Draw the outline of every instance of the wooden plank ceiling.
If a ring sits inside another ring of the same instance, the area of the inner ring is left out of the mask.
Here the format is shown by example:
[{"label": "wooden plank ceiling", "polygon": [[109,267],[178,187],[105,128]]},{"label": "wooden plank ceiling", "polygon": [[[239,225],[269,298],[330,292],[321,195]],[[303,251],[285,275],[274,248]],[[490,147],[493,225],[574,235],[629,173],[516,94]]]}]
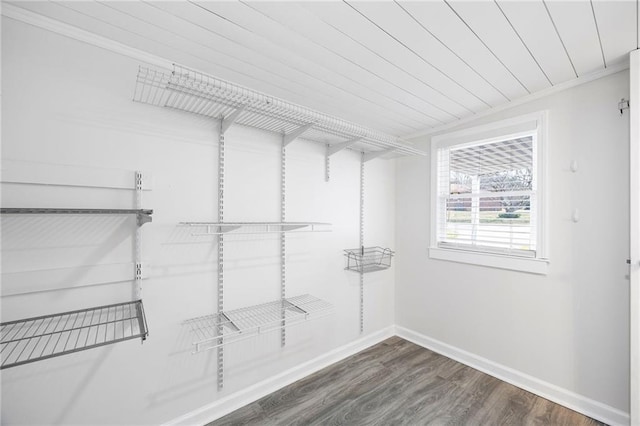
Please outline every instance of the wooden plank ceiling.
[{"label": "wooden plank ceiling", "polygon": [[7,2],[14,5],[232,82],[400,137],[428,131],[584,75],[600,71],[626,60],[629,51],[638,48],[638,0],[583,0],[479,1],[436,0],[423,2],[405,1],[363,2],[358,1],[306,2],[196,1],[174,2],[150,1],[93,1]]}]

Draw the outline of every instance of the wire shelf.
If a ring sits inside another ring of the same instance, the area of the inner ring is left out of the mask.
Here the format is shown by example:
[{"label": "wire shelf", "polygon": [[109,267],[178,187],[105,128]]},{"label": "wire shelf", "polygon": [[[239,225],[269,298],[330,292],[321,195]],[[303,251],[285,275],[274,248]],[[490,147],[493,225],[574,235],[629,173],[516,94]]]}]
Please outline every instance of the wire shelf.
[{"label": "wire shelf", "polygon": [[192,236],[200,236],[230,234],[235,235],[254,234],[298,232],[329,232],[330,223],[312,222],[217,222],[181,222],[180,225],[188,226],[198,228],[205,228],[202,232],[193,233]]},{"label": "wire shelf", "polygon": [[373,247],[363,247],[355,249],[346,249],[344,250],[347,261],[347,264],[344,270],[348,270],[360,273],[368,273],[387,269],[391,267],[391,259],[395,253],[388,248],[384,248],[377,246]]},{"label": "wire shelf", "polygon": [[258,334],[279,329],[328,315],[332,312],[333,306],[329,303],[308,294],[262,304],[191,319],[186,322],[190,327],[197,340],[192,344],[196,347],[193,353],[205,351],[252,337]]},{"label": "wire shelf", "polygon": [[2,359],[0,369],[4,369],[63,355],[119,342],[137,338],[146,339],[148,331],[142,300],[101,306],[91,308],[0,323],[0,354]]},{"label": "wire shelf", "polygon": [[332,144],[360,138],[365,151],[384,151],[392,149],[394,153],[405,155],[427,155],[424,152],[411,147],[396,137],[291,103],[184,67],[175,64],[172,70],[156,70],[140,66],[137,77],[133,100],[138,102],[176,109],[213,118],[227,117],[237,110],[244,109],[234,122],[247,126],[278,133],[289,133],[307,124],[313,124],[312,128],[305,132],[300,138],[325,144]]},{"label": "wire shelf", "polygon": [[137,216],[139,225],[152,221],[153,210],[149,209],[93,209],[71,208],[0,208],[0,214],[73,214],[77,214],[82,215],[86,214],[101,215],[106,215],[129,214]]}]

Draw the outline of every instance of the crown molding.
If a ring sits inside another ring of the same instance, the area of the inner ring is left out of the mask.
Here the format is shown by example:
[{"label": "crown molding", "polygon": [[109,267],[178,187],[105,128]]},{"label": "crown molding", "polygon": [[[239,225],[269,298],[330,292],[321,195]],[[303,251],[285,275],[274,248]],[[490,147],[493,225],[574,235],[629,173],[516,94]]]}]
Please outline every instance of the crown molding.
[{"label": "crown molding", "polygon": [[[44,16],[11,4],[2,2],[1,12],[3,16],[89,44],[141,61],[148,64],[171,69],[173,61],[126,45],[68,24]],[[625,70],[629,68],[629,60],[625,59],[602,70],[596,71],[525,96],[504,104],[497,106],[450,123],[405,135],[397,136],[406,142],[419,137],[432,135],[461,125],[489,115],[539,99]]]},{"label": "crown molding", "polygon": [[173,62],[167,59],[126,45],[68,24],[44,16],[17,6],[13,4],[3,2],[1,12],[3,16],[80,41],[89,44],[138,60],[148,64],[166,68],[171,68]]},{"label": "crown molding", "polygon": [[530,94],[507,103],[497,106],[450,123],[416,132],[399,137],[404,140],[409,140],[432,135],[461,125],[496,113],[505,110],[528,103],[589,82],[629,69],[629,61],[627,57],[626,59],[608,66],[607,68],[581,76],[577,78],[563,82],[546,89],[536,92]]}]

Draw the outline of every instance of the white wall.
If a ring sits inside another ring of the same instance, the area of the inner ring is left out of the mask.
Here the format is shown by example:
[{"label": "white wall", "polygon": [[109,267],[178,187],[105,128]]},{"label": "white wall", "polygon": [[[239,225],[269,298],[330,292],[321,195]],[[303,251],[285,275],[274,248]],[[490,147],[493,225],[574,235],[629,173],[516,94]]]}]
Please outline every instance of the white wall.
[{"label": "white wall", "polygon": [[[70,171],[103,169],[144,170],[153,174],[153,191],[145,193],[144,207],[154,209],[153,222],[143,226],[143,259],[152,265],[142,293],[151,335],[142,346],[139,341],[129,341],[2,371],[2,424],[156,424],[168,421],[360,338],[358,312],[359,298],[358,275],[344,271],[343,249],[358,246],[359,156],[347,150],[332,157],[331,182],[324,183],[324,146],[303,141],[294,142],[287,150],[287,220],[333,222],[333,232],[288,236],[288,296],[309,293],[335,304],[335,315],[288,330],[288,345],[281,350],[278,332],[227,347],[224,391],[216,391],[215,352],[191,356],[191,338],[184,320],[215,311],[215,245],[212,237],[191,237],[191,230],[177,225],[181,221],[215,220],[216,203],[217,122],[131,101],[139,61],[3,17],[2,24],[2,159],[62,165]],[[70,284],[82,283],[82,277],[72,271],[78,266],[132,261],[131,234],[135,228],[131,219],[60,217],[2,217],[2,273],[68,267]],[[279,136],[235,126],[226,133],[226,221],[279,221]],[[279,252],[277,236],[229,237],[226,244],[225,309],[275,300],[279,294]],[[131,295],[131,281],[76,289],[2,297],[2,321],[127,300]],[[6,207],[36,206],[41,207],[133,208],[132,192],[91,188],[3,184],[2,204]],[[367,163],[366,244],[390,246],[394,243],[394,212],[395,164],[391,161],[377,160]],[[365,335],[394,324],[393,271],[367,276]]]},{"label": "white wall", "polygon": [[[550,266],[548,275],[543,276],[430,259],[428,255],[430,214],[429,197],[429,159],[409,158],[398,160],[396,172],[396,324],[432,339],[560,388],[560,394],[572,392],[610,408],[628,413],[629,399],[629,329],[627,259],[629,246],[628,113],[623,118],[616,109],[618,100],[629,95],[628,72],[622,72],[465,124],[462,128],[542,110],[549,110],[548,168],[549,240]],[[420,148],[429,150],[429,137],[415,140]],[[574,208],[579,209],[581,220],[573,224],[571,217]],[[572,159],[580,165],[577,174],[570,171]]]}]

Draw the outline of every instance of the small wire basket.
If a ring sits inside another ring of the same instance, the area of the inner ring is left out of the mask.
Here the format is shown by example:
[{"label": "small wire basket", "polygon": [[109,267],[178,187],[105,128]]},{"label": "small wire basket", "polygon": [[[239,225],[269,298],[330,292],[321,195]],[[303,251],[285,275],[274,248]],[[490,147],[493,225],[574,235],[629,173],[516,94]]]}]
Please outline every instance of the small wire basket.
[{"label": "small wire basket", "polygon": [[346,263],[345,270],[349,270],[354,272],[363,273],[373,272],[387,269],[391,267],[391,259],[394,253],[391,249],[376,246],[374,247],[363,247],[355,249],[345,249]]}]

